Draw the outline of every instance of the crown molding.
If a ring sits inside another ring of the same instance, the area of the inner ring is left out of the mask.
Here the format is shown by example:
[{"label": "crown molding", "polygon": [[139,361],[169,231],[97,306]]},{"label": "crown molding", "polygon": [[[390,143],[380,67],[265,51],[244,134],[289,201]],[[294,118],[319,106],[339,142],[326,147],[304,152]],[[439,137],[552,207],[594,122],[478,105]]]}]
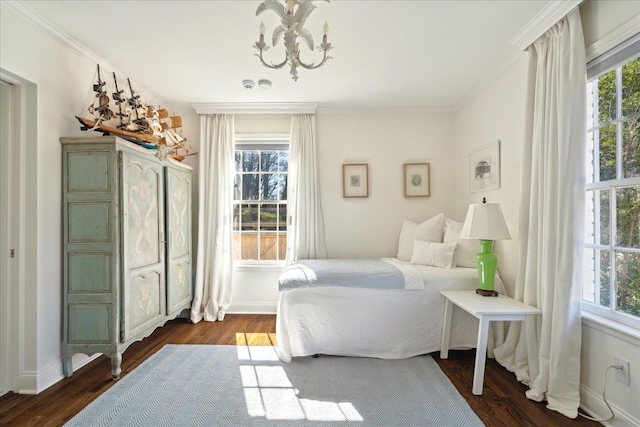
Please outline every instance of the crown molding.
[{"label": "crown molding", "polygon": [[306,114],[314,114],[318,107],[318,103],[197,103],[192,105],[197,114]]},{"label": "crown molding", "polygon": [[606,53],[615,47],[635,36],[640,34],[640,15],[636,15],[618,27],[586,48],[586,59],[587,63]]},{"label": "crown molding", "polygon": [[395,114],[451,114],[453,111],[452,107],[446,106],[442,107],[424,106],[409,107],[405,106],[401,106],[397,107],[318,107],[318,114],[370,114],[374,113]]},{"label": "crown molding", "polygon": [[526,25],[510,41],[511,44],[517,47],[521,50],[525,50],[536,40],[570,12],[581,4],[584,0],[559,0],[557,1],[549,1],[545,7]]},{"label": "crown molding", "polygon": [[[83,45],[79,43],[64,32],[45,19],[26,8],[25,6],[14,0],[2,0],[2,7],[5,7],[18,15],[24,19],[29,23],[74,53],[94,64],[99,64],[104,71],[113,72],[121,76],[126,76],[126,74],[117,69]],[[158,99],[150,92],[139,84],[134,82],[135,89],[141,97],[155,104],[158,103]]]}]

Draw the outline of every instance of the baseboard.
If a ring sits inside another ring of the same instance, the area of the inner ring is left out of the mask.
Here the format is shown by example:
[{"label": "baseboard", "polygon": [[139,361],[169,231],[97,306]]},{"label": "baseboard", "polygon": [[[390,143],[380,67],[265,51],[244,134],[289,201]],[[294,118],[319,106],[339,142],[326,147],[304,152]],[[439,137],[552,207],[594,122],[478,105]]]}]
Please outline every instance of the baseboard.
[{"label": "baseboard", "polygon": [[37,383],[38,377],[37,372],[33,371],[23,371],[16,379],[17,384],[14,384],[14,390],[19,394],[37,394]]},{"label": "baseboard", "polygon": [[[593,417],[602,418],[608,418],[610,413],[602,398],[602,394],[592,390],[583,385],[580,385],[580,408],[585,412],[589,414]],[[632,427],[640,425],[640,419],[637,419],[616,405],[609,402],[609,404],[613,410],[615,415],[614,419],[608,422],[603,422],[602,424],[608,427]]]},{"label": "baseboard", "polygon": [[[51,363],[37,373],[37,387],[26,390],[22,389],[18,392],[21,394],[38,394],[63,379],[64,379],[62,359]],[[72,361],[74,372],[98,358],[102,355],[100,353],[89,356],[82,354],[76,354],[72,356]]]},{"label": "baseboard", "polygon": [[227,314],[276,314],[277,304],[276,302],[271,303],[251,302],[244,302],[240,301],[232,303],[227,311]]}]

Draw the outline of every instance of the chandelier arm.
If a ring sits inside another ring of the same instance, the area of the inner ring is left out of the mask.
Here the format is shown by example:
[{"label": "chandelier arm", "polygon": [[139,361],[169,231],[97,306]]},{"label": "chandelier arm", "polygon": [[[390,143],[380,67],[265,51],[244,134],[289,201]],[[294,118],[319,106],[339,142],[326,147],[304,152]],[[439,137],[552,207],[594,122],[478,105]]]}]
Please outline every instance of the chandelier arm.
[{"label": "chandelier arm", "polygon": [[311,64],[306,64],[300,60],[299,56],[297,57],[299,65],[306,69],[314,69],[318,68],[324,64],[329,58],[327,56],[327,52],[325,49],[323,52],[323,57],[322,61],[318,64],[314,65],[316,63],[312,62]]},{"label": "chandelier arm", "polygon": [[281,69],[287,63],[287,59],[285,57],[285,60],[279,64],[272,64],[274,63],[269,64],[264,61],[264,60],[262,55],[264,50],[260,49],[260,54],[255,56],[258,56],[264,66],[265,66],[272,69]]}]

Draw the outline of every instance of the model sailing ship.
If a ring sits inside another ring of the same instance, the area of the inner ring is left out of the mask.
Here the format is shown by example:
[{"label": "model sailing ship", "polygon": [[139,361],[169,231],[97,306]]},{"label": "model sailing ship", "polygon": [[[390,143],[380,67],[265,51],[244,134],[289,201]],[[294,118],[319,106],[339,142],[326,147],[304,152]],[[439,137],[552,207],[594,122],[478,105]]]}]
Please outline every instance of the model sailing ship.
[{"label": "model sailing ship", "polygon": [[[160,157],[170,156],[181,161],[186,156],[196,154],[188,152],[187,139],[182,134],[182,120],[180,116],[172,115],[165,109],[147,105],[141,97],[135,93],[129,79],[127,81],[129,95],[125,97],[125,91],[119,88],[115,73],[113,73],[113,79],[114,89],[109,98],[107,84],[102,78],[99,64],[97,70],[97,81],[93,85],[92,91],[94,95],[87,109],[92,118],[75,116],[82,125],[81,130],[101,132],[105,135],[113,134],[150,149],[156,149]],[[116,105],[113,109],[111,101]]]}]

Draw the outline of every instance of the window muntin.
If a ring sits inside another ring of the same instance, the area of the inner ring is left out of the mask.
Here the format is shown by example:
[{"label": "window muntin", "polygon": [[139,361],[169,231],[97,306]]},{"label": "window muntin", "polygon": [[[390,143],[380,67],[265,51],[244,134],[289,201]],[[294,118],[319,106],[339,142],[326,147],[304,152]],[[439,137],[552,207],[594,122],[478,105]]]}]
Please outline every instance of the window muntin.
[{"label": "window muntin", "polygon": [[234,213],[233,217],[234,231],[234,259],[248,262],[283,261],[286,257],[287,205],[288,146],[284,144],[253,144],[236,144],[235,158]]},{"label": "window muntin", "polygon": [[640,323],[640,58],[633,59],[589,81],[587,85],[587,176],[585,254],[585,282],[583,288],[583,309],[633,327],[639,327]]}]

